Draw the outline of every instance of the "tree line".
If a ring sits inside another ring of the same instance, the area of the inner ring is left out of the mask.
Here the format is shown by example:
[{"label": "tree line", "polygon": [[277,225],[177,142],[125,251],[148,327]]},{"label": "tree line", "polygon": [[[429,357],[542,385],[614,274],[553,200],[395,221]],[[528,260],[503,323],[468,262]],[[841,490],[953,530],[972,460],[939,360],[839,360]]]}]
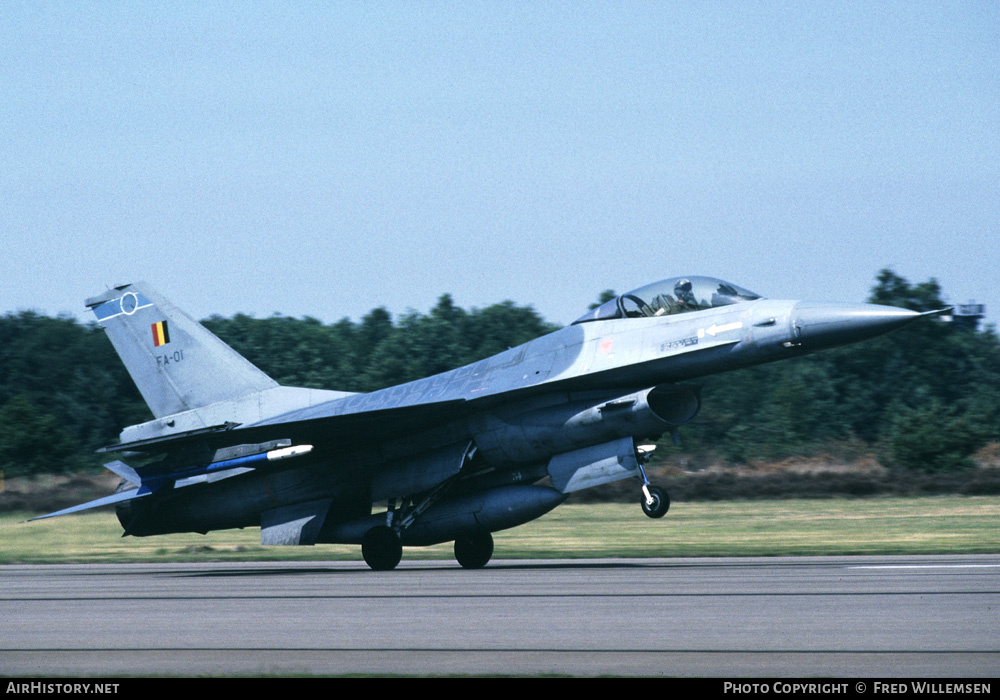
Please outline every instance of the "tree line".
[{"label": "tree line", "polygon": [[[828,454],[844,457],[874,451],[888,468],[925,472],[962,470],[972,466],[971,454],[1000,436],[1000,344],[994,328],[979,332],[938,321],[923,321],[861,344],[788,361],[701,378],[703,410],[682,432],[681,445],[663,444],[663,451],[740,464]],[[395,318],[384,308],[373,309],[358,322],[346,319],[327,325],[314,318],[214,316],[203,322],[209,329],[281,384],[365,392],[428,376],[493,355],[556,329],[532,308],[505,302],[481,309],[463,310],[445,293],[428,313],[409,312]],[[22,311],[0,317],[0,469],[8,476],[79,471],[99,467],[98,447],[116,442],[121,427],[152,418],[99,326]],[[913,285],[890,270],[880,271],[868,301],[922,311],[943,308],[942,291],[935,280]]]}]

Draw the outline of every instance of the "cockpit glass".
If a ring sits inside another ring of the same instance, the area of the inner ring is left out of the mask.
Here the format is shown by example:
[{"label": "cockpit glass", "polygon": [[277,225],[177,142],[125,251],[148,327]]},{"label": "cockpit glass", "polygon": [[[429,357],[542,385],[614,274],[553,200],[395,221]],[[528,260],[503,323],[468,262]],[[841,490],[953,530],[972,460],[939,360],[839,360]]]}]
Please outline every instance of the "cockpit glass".
[{"label": "cockpit glass", "polygon": [[762,298],[755,293],[719,279],[707,277],[679,277],[658,282],[627,293],[592,310],[573,323],[578,323],[624,317],[630,318],[663,316],[718,307]]}]

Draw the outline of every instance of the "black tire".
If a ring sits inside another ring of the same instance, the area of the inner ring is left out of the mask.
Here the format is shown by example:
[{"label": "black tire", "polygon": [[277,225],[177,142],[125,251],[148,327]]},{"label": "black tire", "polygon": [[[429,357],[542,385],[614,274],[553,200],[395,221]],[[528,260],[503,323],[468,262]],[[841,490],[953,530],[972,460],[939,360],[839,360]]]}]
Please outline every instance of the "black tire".
[{"label": "black tire", "polygon": [[364,559],[371,569],[378,571],[385,571],[394,570],[401,560],[402,552],[402,545],[397,533],[388,526],[377,526],[370,529],[365,535],[362,541],[362,552]]},{"label": "black tire", "polygon": [[640,496],[640,501],[643,512],[650,518],[661,518],[668,512],[670,505],[670,500],[667,491],[657,486],[649,485],[648,489],[653,500],[653,504],[647,504],[645,495]]},{"label": "black tire", "polygon": [[479,531],[466,534],[455,540],[454,548],[456,560],[463,568],[472,569],[483,568],[491,559],[494,549],[494,542],[490,533],[486,531]]}]

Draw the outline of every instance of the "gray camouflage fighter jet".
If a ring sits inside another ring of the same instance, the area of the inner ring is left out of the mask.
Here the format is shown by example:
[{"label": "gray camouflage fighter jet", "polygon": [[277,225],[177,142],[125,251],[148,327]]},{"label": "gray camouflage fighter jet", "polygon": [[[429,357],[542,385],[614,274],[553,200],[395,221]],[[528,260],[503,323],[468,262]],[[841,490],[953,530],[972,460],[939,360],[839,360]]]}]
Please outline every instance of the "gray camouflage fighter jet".
[{"label": "gray camouflage fighter jet", "polygon": [[[125,428],[118,443],[101,450],[155,461],[133,468],[117,460],[105,465],[123,478],[116,494],[41,517],[51,517],[114,503],[125,534],[138,536],[259,526],[264,545],[360,544],[365,561],[376,571],[396,568],[404,547],[453,541],[457,560],[465,568],[483,567],[493,554],[493,532],[523,524],[552,510],[574,491],[630,477],[641,483],[640,507],[648,517],[662,517],[670,507],[667,492],[648,482],[643,466],[652,448],[645,444],[693,419],[700,407],[699,388],[682,383],[701,376],[797,356],[866,339],[900,327],[925,314],[889,306],[770,300],[719,279],[683,276],[651,284],[604,303],[561,330],[467,366],[383,390],[361,394],[281,386],[144,283],[124,285],[87,300],[154,415],[154,420]],[[387,511],[373,514],[373,503],[388,502]]]}]

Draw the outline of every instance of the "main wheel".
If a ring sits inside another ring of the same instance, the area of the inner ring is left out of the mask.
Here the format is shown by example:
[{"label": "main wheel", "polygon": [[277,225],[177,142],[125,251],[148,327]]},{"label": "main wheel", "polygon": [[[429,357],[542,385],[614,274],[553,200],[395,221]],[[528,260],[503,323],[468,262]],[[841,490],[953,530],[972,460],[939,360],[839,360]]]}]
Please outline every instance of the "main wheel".
[{"label": "main wheel", "polygon": [[367,531],[362,541],[362,553],[365,560],[371,569],[378,571],[386,571],[394,569],[401,562],[402,552],[402,546],[398,535],[392,528],[385,526],[376,526]]},{"label": "main wheel", "polygon": [[648,485],[648,489],[653,501],[652,504],[647,503],[645,493],[640,497],[640,501],[643,512],[650,518],[661,518],[666,514],[670,506],[669,496],[667,491],[658,486]]},{"label": "main wheel", "polygon": [[476,531],[455,539],[454,549],[456,559],[463,568],[477,569],[483,567],[489,562],[494,550],[494,543],[491,534],[487,531]]}]

